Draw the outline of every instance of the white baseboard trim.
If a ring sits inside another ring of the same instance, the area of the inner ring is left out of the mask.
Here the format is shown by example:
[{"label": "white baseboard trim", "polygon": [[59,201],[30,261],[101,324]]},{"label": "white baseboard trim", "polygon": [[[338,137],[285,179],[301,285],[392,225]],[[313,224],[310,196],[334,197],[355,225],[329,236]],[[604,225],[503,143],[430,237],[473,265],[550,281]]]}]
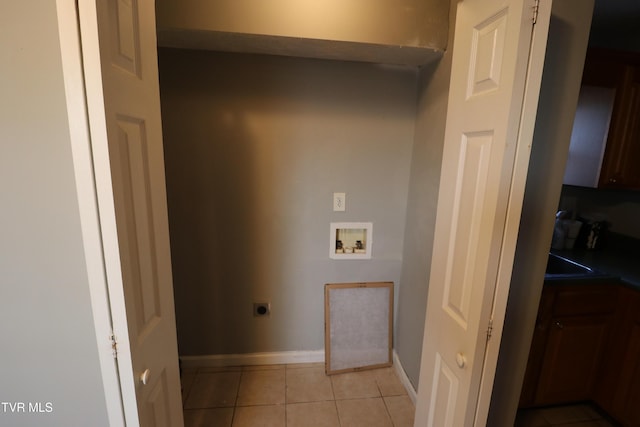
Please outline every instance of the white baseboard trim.
[{"label": "white baseboard trim", "polygon": [[405,372],[394,348],[393,353],[393,365],[398,376],[400,380],[406,389],[409,396],[415,405],[417,400],[417,393]]},{"label": "white baseboard trim", "polygon": [[324,350],[319,350],[315,351],[296,351],[235,354],[204,355],[200,356],[180,356],[182,366],[191,368],[198,367],[218,367],[235,366],[284,364],[301,363],[315,363],[319,362],[324,363],[325,354]]}]

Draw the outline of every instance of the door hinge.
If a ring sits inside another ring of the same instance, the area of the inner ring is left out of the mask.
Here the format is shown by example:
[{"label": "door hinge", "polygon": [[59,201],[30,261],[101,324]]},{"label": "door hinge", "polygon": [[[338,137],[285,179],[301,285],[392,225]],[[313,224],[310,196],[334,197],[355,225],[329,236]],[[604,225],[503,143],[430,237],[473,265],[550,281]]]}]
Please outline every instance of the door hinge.
[{"label": "door hinge", "polygon": [[532,7],[533,12],[532,19],[532,23],[535,24],[537,23],[537,20],[539,8],[539,4],[540,0],[535,0],[534,3],[534,5]]},{"label": "door hinge", "polygon": [[112,332],[111,331],[110,337],[112,352],[114,359],[117,359],[118,349],[118,344],[117,339],[114,333]]},{"label": "door hinge", "polygon": [[489,341],[492,336],[493,326],[493,319],[490,319],[488,324],[487,333],[487,341]]}]

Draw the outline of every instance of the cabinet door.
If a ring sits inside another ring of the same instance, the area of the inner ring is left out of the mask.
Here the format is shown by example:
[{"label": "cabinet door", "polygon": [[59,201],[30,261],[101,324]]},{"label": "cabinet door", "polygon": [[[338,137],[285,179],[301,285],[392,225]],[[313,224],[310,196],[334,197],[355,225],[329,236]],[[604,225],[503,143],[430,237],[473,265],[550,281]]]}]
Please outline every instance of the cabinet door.
[{"label": "cabinet door", "polygon": [[543,363],[548,334],[551,323],[552,314],[555,292],[548,287],[544,287],[542,294],[534,331],[526,370],[520,398],[519,407],[527,407],[535,404],[535,396],[540,375],[540,370]]},{"label": "cabinet door", "polygon": [[624,332],[623,338],[624,352],[618,356],[619,377],[617,386],[613,393],[613,402],[612,415],[626,426],[640,427],[640,307],[640,292],[626,290],[625,295],[628,303],[625,311],[625,315],[620,327]]},{"label": "cabinet door", "polygon": [[[615,402],[621,391],[621,385],[625,380],[623,372],[623,360],[628,351],[629,344],[629,340],[631,333],[627,320],[629,310],[633,295],[631,290],[617,285],[615,285],[618,290],[618,298],[615,311],[610,324],[610,329],[603,353],[599,376],[595,386],[593,399],[598,406],[616,419],[620,419],[620,408],[616,411],[615,406]],[[622,394],[626,396],[627,392],[625,389]]]},{"label": "cabinet door", "polygon": [[[640,54],[602,49],[591,49],[587,55],[582,82],[583,88],[576,113],[564,180],[565,184],[593,187],[613,188],[640,189],[640,172],[636,166],[640,161]],[[607,144],[602,145],[604,138]]]},{"label": "cabinet door", "polygon": [[599,187],[622,188],[640,189],[640,173],[637,166],[640,161],[640,66],[626,66],[622,88],[619,92],[620,100],[620,108],[614,112],[612,119],[600,176]]},{"label": "cabinet door", "polygon": [[550,329],[542,367],[540,373],[540,379],[535,400],[537,404],[553,404],[583,400],[587,400],[591,397],[594,384],[598,371],[609,326],[609,316],[582,316],[578,317],[554,318]]},{"label": "cabinet door", "polygon": [[635,322],[632,328],[632,332],[630,342],[629,351],[627,355],[627,364],[626,369],[623,375],[628,375],[624,379],[628,384],[628,392],[624,399],[624,403],[621,417],[625,425],[632,426],[640,426],[640,336],[640,322]]},{"label": "cabinet door", "polygon": [[625,70],[625,58],[602,49],[590,49],[585,60],[581,89],[574,120],[569,150],[563,182],[565,184],[596,188],[600,185],[602,167],[605,151],[609,146],[610,129],[613,125],[615,117],[619,117],[622,104],[621,96]]}]

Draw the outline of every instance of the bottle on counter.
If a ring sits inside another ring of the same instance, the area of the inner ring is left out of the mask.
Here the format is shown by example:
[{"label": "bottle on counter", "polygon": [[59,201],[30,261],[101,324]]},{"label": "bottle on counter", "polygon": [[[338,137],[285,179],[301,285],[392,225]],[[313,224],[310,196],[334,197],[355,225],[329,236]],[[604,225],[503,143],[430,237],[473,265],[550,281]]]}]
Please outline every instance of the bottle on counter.
[{"label": "bottle on counter", "polygon": [[567,215],[567,211],[561,211],[556,212],[556,217],[551,247],[556,250],[560,250],[564,249],[565,245],[566,232],[564,225],[564,219]]}]

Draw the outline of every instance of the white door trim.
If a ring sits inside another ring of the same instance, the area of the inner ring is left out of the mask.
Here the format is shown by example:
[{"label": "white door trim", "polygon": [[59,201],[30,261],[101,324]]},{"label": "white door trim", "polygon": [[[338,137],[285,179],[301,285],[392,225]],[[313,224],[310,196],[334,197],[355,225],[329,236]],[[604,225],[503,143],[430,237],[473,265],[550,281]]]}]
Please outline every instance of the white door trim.
[{"label": "white door trim", "polygon": [[92,157],[92,150],[85,90],[78,16],[75,0],[56,0],[57,16],[61,50],[61,57],[65,90],[73,163],[87,274],[102,379],[108,418],[110,426],[125,426],[123,404],[118,373],[118,364],[114,357],[110,336],[112,332],[111,321],[111,310],[108,294],[99,215]]},{"label": "white door trim", "polygon": [[[139,426],[139,421],[126,312],[120,260],[120,253],[117,235],[116,222],[108,149],[100,52],[98,34],[98,21],[95,1],[79,1],[77,8],[80,36],[86,105],[90,138],[91,165],[95,188],[90,200],[94,207],[94,213],[98,219],[100,245],[102,252],[102,280],[106,282],[106,291],[100,297],[105,299],[110,315],[112,331],[117,343],[117,373],[119,384],[118,396],[121,403],[120,413],[124,415],[124,426]],[[108,405],[113,405],[116,398],[114,390],[110,389],[107,394]]]}]

